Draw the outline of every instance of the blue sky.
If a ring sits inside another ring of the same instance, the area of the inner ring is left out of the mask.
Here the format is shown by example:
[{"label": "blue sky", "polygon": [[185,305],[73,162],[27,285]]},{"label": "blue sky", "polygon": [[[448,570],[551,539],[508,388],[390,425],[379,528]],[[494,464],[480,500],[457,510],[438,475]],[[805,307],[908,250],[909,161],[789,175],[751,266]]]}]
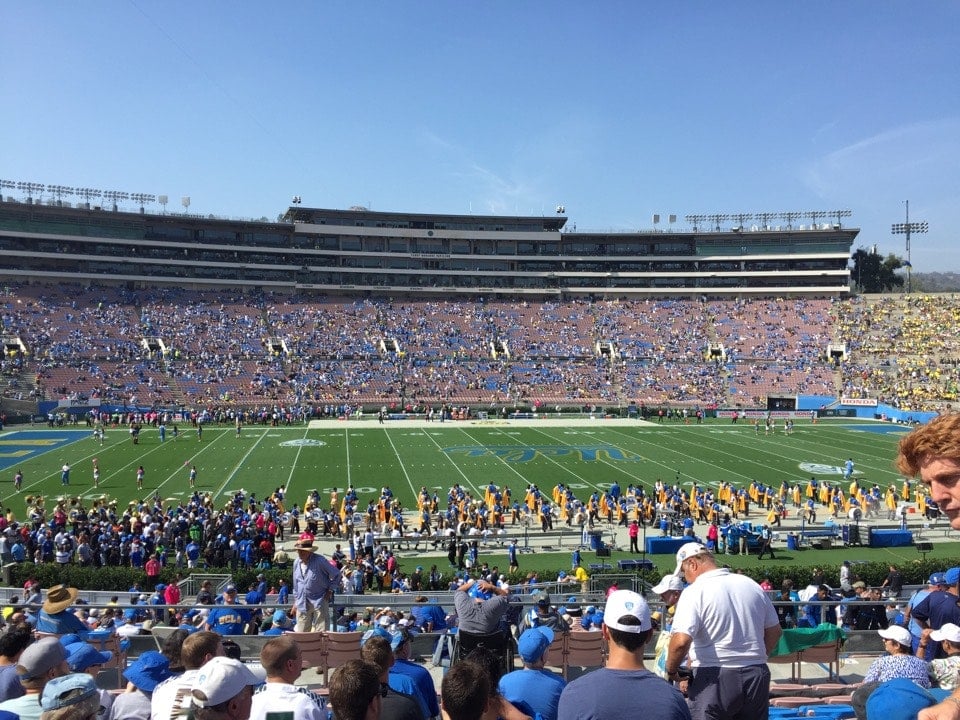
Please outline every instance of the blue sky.
[{"label": "blue sky", "polygon": [[650,228],[652,215],[695,213],[851,209],[849,224],[863,228],[857,244],[904,255],[904,238],[890,235],[890,224],[904,221],[904,200],[910,199],[911,219],[929,221],[930,232],[912,239],[914,269],[960,271],[960,117],[960,2],[566,2],[197,2],[133,0],[70,1],[4,3],[0,24],[1,178],[169,195],[169,211],[181,211],[180,197],[190,196],[192,213],[275,218],[299,194],[305,206],[419,212],[551,214],[559,203],[579,230]]}]

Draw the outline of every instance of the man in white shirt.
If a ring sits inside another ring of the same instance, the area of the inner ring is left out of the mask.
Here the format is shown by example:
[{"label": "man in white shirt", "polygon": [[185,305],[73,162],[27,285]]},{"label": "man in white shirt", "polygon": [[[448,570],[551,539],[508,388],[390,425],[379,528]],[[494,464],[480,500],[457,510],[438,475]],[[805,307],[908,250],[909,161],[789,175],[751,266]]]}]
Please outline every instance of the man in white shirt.
[{"label": "man in white shirt", "polygon": [[151,720],[167,720],[186,719],[190,713],[192,705],[192,687],[201,667],[212,658],[224,655],[221,635],[210,631],[198,631],[185,639],[181,649],[181,660],[186,670],[183,674],[172,678],[158,685],[152,694],[151,703]]},{"label": "man in white shirt", "polygon": [[253,697],[250,715],[250,720],[266,720],[268,714],[279,713],[289,713],[293,720],[326,720],[327,714],[325,702],[320,696],[304,687],[299,687],[294,684],[301,674],[302,668],[302,653],[296,642],[289,635],[281,635],[271,639],[264,644],[260,655],[261,663],[267,674],[266,684],[257,689]]},{"label": "man in white shirt", "polygon": [[678,551],[675,575],[683,575],[689,584],[677,602],[666,664],[669,680],[677,682],[685,680],[678,672],[684,659],[689,656],[693,676],[686,691],[693,720],[722,717],[732,720],[755,720],[768,717],[770,673],[766,660],[782,634],[777,614],[771,600],[754,580],[719,567],[710,551],[701,544],[687,543]]}]

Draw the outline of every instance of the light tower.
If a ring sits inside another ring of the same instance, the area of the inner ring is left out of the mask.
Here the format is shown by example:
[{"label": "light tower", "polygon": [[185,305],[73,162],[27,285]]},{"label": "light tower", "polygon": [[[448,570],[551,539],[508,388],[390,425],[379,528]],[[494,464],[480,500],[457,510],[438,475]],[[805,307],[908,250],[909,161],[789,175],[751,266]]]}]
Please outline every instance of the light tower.
[{"label": "light tower", "polygon": [[779,217],[787,222],[787,226],[789,230],[793,230],[793,221],[800,218],[804,216],[804,213],[795,211],[787,211],[779,213]]},{"label": "light tower", "polygon": [[141,214],[145,214],[145,205],[150,204],[156,201],[156,197],[152,194],[148,193],[141,193],[131,193],[129,196],[133,201],[139,205],[139,210]]},{"label": "light tower", "polygon": [[904,223],[896,223],[891,225],[891,234],[904,234],[906,237],[905,245],[907,260],[905,264],[907,268],[907,293],[912,293],[912,274],[911,251],[911,233],[928,233],[928,224],[926,221],[918,222],[910,222],[909,215],[909,199],[905,201],[906,211],[906,218]]}]

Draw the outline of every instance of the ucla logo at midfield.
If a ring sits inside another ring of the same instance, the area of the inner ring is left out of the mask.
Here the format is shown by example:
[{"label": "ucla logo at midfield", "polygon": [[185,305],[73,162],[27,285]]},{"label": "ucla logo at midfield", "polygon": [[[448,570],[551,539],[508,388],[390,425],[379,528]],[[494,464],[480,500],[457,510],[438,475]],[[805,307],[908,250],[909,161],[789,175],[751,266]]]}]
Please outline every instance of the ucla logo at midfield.
[{"label": "ucla logo at midfield", "polygon": [[545,446],[541,445],[531,446],[480,446],[470,445],[443,448],[443,452],[449,455],[465,455],[469,457],[496,457],[510,463],[519,463],[530,462],[538,456],[548,458],[579,456],[580,461],[593,462],[600,460],[639,462],[643,459],[639,454],[608,445],[572,446]]},{"label": "ucla logo at midfield", "polygon": [[324,446],[327,444],[323,441],[312,439],[297,439],[280,443],[280,447],[319,447]]},{"label": "ucla logo at midfield", "polygon": [[[834,466],[825,464],[804,462],[798,465],[802,471],[816,475],[845,475],[845,468],[840,466]],[[854,470],[853,475],[858,476],[863,475],[862,471]]]}]

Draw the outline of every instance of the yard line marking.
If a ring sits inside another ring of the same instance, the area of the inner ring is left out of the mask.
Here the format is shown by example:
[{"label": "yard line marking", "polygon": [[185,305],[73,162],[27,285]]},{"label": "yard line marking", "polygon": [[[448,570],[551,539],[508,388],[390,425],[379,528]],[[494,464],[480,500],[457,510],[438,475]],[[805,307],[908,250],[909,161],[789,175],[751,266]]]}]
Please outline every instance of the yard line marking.
[{"label": "yard line marking", "polygon": [[[603,459],[597,454],[597,461],[623,474],[638,483],[642,483],[644,478],[629,472],[625,468]],[[564,441],[559,439],[539,428],[535,428],[536,431],[554,441],[567,445]],[[612,443],[610,443],[605,440],[601,440],[603,443],[620,450],[626,450],[629,452],[636,452]],[[592,488],[601,489],[602,485],[594,483],[588,483]],[[572,434],[583,434],[592,435],[596,434],[593,430],[585,433],[569,433]],[[644,457],[643,462],[655,462]]]},{"label": "yard line marking", "polygon": [[[300,454],[303,448],[303,445],[298,446],[294,461],[291,466],[290,472],[286,483],[284,486],[284,495],[286,495],[288,491],[290,482],[292,481],[292,477],[295,470],[296,469]],[[309,433],[309,429],[305,429],[304,432],[303,439],[305,439]]]},{"label": "yard line marking", "polygon": [[[582,477],[571,469],[563,465],[553,458],[544,457],[550,462],[555,465],[563,471],[571,475],[580,481],[585,483],[591,486],[596,487],[593,483],[589,483],[586,478]],[[515,438],[510,438],[527,447],[531,447],[531,444]],[[505,464],[506,464],[505,460],[498,458]],[[478,441],[471,437],[476,442]]]},{"label": "yard line marking", "polygon": [[[496,459],[503,465],[520,478],[528,488],[532,484],[525,476],[503,458],[497,457]],[[471,441],[485,445],[483,441],[476,438],[461,427],[457,427],[457,429],[468,437]],[[471,486],[479,493],[479,488],[471,483]]]},{"label": "yard line marking", "polygon": [[385,429],[383,431],[393,449],[399,463],[402,471],[414,496],[417,497],[417,492],[408,473],[405,465],[403,462],[395,445],[390,437],[390,433]]},{"label": "yard line marking", "polygon": [[348,428],[344,428],[345,449],[346,459],[347,488],[352,487],[351,470],[350,456],[349,433]]},{"label": "yard line marking", "polygon": [[[96,446],[100,449],[86,455],[76,462],[69,462],[72,474],[76,467],[76,463],[85,461],[95,457],[99,457],[112,448],[129,441],[129,438],[107,443],[103,446]],[[21,492],[25,494],[33,488],[48,480],[59,479],[62,472],[58,469],[49,475],[41,477],[32,481],[27,481],[23,486]],[[86,438],[91,436],[85,432],[69,429],[68,432],[82,433],[78,439],[70,442],[55,450],[46,450],[41,456],[58,452],[71,447],[76,444],[83,442]],[[101,483],[105,482],[108,476],[101,478]],[[53,492],[47,494],[47,497],[53,495]],[[74,487],[72,485],[61,487]],[[86,472],[90,472],[89,468]],[[113,474],[117,474],[117,470]]]},{"label": "yard line marking", "polygon": [[[655,466],[658,466],[671,473],[676,471],[676,468],[663,462],[648,457],[649,453],[644,453],[642,448],[637,450],[614,443],[604,439],[604,442],[618,449],[640,454],[643,458],[643,463],[648,463]],[[641,484],[645,482],[649,485],[654,485],[651,481],[631,474],[622,468],[604,460],[600,460],[604,464],[615,468],[631,477]],[[565,434],[581,435],[579,430],[571,430]],[[600,490],[603,486],[599,484],[590,484]],[[618,434],[623,435],[622,432],[615,430],[611,427],[611,431]],[[538,429],[542,434],[546,434],[550,437],[546,432]],[[668,449],[661,446],[656,446],[664,449]]]},{"label": "yard line marking", "polygon": [[[196,457],[205,452],[226,435],[225,431],[215,435],[214,439],[210,442],[203,444],[200,450],[196,453],[192,453],[189,459],[191,465],[196,465]],[[186,466],[179,467],[162,482],[156,487],[155,491],[159,491],[166,484],[181,474],[182,468]],[[139,465],[139,461],[134,461],[124,467],[130,467],[136,462]],[[163,447],[167,443],[161,443],[156,449]],[[197,447],[192,445],[188,446],[184,443],[184,447]],[[216,470],[215,467],[210,470]],[[144,490],[148,490],[145,486]],[[113,473],[115,476],[117,473]]]},{"label": "yard line marking", "polygon": [[[435,444],[437,448],[446,459],[452,465],[465,481],[465,483],[469,485],[479,492],[479,488],[474,485],[456,462],[447,454],[442,452],[442,446],[429,434],[425,433],[430,440]],[[433,466],[436,467],[435,463]]]},{"label": "yard line marking", "polygon": [[213,494],[213,498],[218,498],[222,493],[244,463],[244,462],[253,452],[256,448],[265,438],[267,433],[263,431],[258,439],[236,465],[226,479],[221,485]]}]

